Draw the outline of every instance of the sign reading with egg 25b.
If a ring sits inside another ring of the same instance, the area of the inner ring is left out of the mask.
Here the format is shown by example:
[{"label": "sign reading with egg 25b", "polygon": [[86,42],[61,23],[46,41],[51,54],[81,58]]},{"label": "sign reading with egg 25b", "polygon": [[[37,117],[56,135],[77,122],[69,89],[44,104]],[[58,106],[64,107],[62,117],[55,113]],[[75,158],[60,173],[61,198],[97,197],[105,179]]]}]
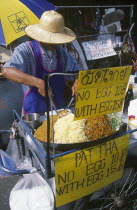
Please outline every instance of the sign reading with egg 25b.
[{"label": "sign reading with egg 25b", "polygon": [[124,166],[128,148],[129,134],[126,135],[107,142],[82,150],[66,155],[59,157],[55,159],[55,170],[56,192],[56,206],[58,207],[78,199],[94,192],[104,187],[118,179],[122,176]]},{"label": "sign reading with egg 25b", "polygon": [[131,72],[132,66],[126,66],[122,67],[118,67],[105,69],[97,69],[93,70],[81,71],[79,73],[78,86],[78,90],[76,98],[75,115],[74,120],[83,119],[94,116],[117,112],[121,111],[123,104],[125,96],[127,85],[129,78]]}]

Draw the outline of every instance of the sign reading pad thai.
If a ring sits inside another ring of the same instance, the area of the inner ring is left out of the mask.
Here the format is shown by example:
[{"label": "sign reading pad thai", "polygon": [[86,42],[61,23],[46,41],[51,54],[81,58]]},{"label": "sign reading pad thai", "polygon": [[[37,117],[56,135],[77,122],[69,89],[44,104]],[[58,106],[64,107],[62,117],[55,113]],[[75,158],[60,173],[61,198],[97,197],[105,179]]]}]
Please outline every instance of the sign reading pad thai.
[{"label": "sign reading pad thai", "polygon": [[129,134],[118,138],[98,145],[82,150],[66,155],[59,157],[55,159],[55,170],[56,192],[56,207],[58,207],[78,199],[94,192],[104,187],[120,178],[122,175],[125,162],[127,154],[129,138]]},{"label": "sign reading pad thai", "polygon": [[131,72],[132,66],[123,66],[125,67],[121,67],[98,69],[93,70],[81,71],[79,73],[78,86],[78,90],[76,98],[75,113],[75,115],[74,120],[83,119],[90,117],[106,114],[111,113],[118,112],[122,110],[122,108],[125,96],[127,85],[129,78]]}]

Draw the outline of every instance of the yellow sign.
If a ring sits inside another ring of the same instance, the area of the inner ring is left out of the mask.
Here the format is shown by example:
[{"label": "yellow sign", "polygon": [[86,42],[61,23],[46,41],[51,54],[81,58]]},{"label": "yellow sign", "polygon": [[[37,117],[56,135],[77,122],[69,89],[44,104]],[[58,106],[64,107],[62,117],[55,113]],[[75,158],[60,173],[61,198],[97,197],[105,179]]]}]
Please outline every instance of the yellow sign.
[{"label": "yellow sign", "polygon": [[56,192],[56,207],[58,207],[78,199],[94,192],[104,187],[118,179],[122,176],[124,166],[128,148],[129,138],[129,134],[126,135],[107,142],[82,150],[66,155],[59,157],[55,159],[55,170]]},{"label": "yellow sign", "polygon": [[117,112],[121,111],[123,104],[125,96],[127,85],[129,78],[131,72],[132,66],[126,66],[124,67],[118,67],[106,69],[101,69],[82,71],[79,72],[78,86],[78,90],[76,98],[75,115],[74,119],[77,120],[104,114]]}]

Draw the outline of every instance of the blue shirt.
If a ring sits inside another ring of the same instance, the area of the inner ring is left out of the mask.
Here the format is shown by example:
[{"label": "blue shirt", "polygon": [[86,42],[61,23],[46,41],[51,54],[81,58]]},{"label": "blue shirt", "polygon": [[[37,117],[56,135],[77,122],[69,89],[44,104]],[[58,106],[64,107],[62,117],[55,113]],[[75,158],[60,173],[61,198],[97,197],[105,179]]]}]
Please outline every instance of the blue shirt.
[{"label": "blue shirt", "polygon": [[[15,48],[13,53],[10,59],[5,63],[3,67],[13,67],[18,69],[30,75],[34,76],[36,65],[34,54],[29,42],[30,41],[28,41],[19,45]],[[61,61],[62,67],[64,72],[69,71],[76,71],[81,70],[80,66],[78,65],[76,61],[62,46],[58,45],[59,52],[61,57]],[[54,70],[56,67],[56,57],[57,55],[56,50],[52,51],[52,56],[50,57],[46,49],[42,47],[42,46],[39,42],[41,48],[43,61],[44,67],[48,69],[50,71]],[[26,85],[22,85],[23,89],[24,95],[29,91],[30,87],[31,86]],[[74,79],[74,76],[73,78],[69,76],[68,77],[67,79],[70,80]]]},{"label": "blue shirt", "polygon": [[[10,59],[5,63],[4,67],[14,67],[18,69],[19,69],[25,73],[32,75],[34,75],[35,69],[35,60],[33,52],[29,42],[24,42],[16,47]],[[58,46],[59,51],[61,56],[61,62],[64,72],[69,71],[74,71],[81,70],[80,66],[77,63],[74,59],[62,46]],[[42,52],[44,67],[48,69],[49,71],[55,69],[56,65],[56,51],[53,51],[51,59],[47,52],[45,48],[44,48],[40,45]]]}]

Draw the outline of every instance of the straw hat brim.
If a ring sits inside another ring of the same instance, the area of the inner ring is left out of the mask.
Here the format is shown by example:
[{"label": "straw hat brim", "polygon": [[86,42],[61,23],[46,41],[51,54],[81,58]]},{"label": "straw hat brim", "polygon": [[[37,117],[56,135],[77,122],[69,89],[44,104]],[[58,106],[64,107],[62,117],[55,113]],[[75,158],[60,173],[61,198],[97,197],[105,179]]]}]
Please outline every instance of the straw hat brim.
[{"label": "straw hat brim", "polygon": [[40,27],[39,24],[33,24],[35,25],[30,25],[25,28],[25,31],[27,35],[33,39],[38,41],[41,42],[51,44],[63,44],[71,42],[75,40],[76,38],[76,36],[74,32],[70,29],[66,27],[64,28],[64,32],[62,33],[50,32]]}]

